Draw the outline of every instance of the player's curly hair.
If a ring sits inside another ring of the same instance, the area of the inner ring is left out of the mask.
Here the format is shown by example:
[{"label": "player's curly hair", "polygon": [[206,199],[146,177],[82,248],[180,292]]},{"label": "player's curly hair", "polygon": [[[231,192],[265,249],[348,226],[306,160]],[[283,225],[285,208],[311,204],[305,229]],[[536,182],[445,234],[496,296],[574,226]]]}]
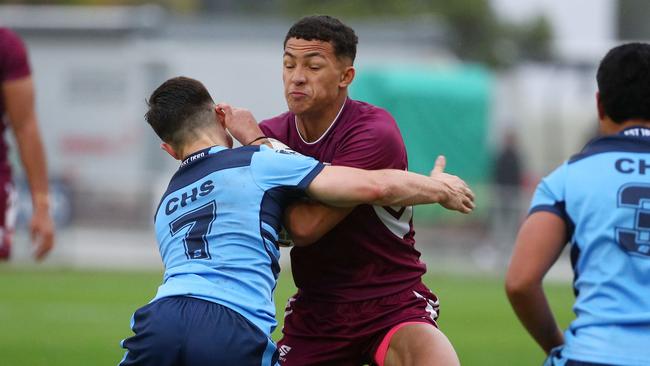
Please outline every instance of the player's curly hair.
[{"label": "player's curly hair", "polygon": [[189,136],[193,136],[194,129],[207,124],[213,121],[212,116],[215,112],[213,99],[203,84],[197,80],[185,77],[175,77],[166,81],[155,90],[147,101],[149,109],[145,115],[145,119],[151,126],[157,135],[164,141],[175,147],[181,146]]},{"label": "player's curly hair", "polygon": [[285,38],[283,46],[286,46],[287,41],[291,38],[303,39],[308,41],[317,40],[327,42],[331,42],[334,48],[335,54],[338,58],[347,57],[354,63],[356,55],[356,47],[358,42],[358,38],[353,29],[343,23],[339,20],[333,17],[324,15],[314,15],[305,17],[297,21],[289,30]]},{"label": "player's curly hair", "polygon": [[597,80],[600,97],[600,103],[606,115],[610,117],[614,122],[619,123],[634,119],[650,120],[650,44],[642,43],[628,43],[615,47],[609,51],[600,63],[597,74]]}]

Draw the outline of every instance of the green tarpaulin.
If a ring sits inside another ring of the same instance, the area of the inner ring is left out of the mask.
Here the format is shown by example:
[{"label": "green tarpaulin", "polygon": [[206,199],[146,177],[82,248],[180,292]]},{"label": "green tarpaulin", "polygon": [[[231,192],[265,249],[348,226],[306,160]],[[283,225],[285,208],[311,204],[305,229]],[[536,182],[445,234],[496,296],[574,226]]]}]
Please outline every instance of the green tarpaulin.
[{"label": "green tarpaulin", "polygon": [[[438,154],[447,156],[447,172],[458,175],[479,189],[484,184],[489,183],[490,175],[490,156],[487,139],[493,78],[490,72],[478,66],[435,67],[404,65],[363,67],[358,73],[351,87],[351,98],[365,101],[387,109],[396,119],[406,144],[409,160],[409,170],[428,175]],[[416,219],[426,219],[439,215],[439,210],[428,207],[417,211]]]}]

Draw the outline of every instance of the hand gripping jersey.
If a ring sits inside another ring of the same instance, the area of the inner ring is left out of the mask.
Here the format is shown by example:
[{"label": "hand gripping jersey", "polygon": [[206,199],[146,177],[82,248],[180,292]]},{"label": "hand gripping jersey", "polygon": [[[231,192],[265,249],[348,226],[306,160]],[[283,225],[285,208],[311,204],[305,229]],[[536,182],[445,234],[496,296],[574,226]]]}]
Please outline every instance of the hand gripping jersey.
[{"label": "hand gripping jersey", "polygon": [[[344,302],[367,300],[393,295],[419,284],[426,267],[419,259],[420,255],[415,246],[411,207],[386,207],[366,205],[359,205],[341,222],[332,230],[312,245],[305,247],[296,247],[291,250],[292,273],[300,294],[315,301]],[[297,130],[295,115],[289,112],[262,122],[261,127],[265,134],[281,141],[297,152],[314,158],[322,162],[371,170],[392,168],[407,170],[406,151],[398,128],[393,118],[384,110],[366,103],[348,99],[345,103],[332,125],[319,140],[309,143],[304,141]]]},{"label": "hand gripping jersey", "polygon": [[541,181],[532,202],[531,212],[544,211],[552,212],[565,220],[571,245],[571,258],[575,276],[574,285],[576,300],[574,307],[576,318],[565,333],[565,346],[562,352],[563,357],[589,362],[623,365],[650,365],[650,128],[631,127],[616,135],[598,138],[588,144],[583,151],[566,162]]},{"label": "hand gripping jersey", "polygon": [[189,296],[221,304],[241,314],[267,334],[271,333],[276,325],[273,293],[279,271],[279,253],[276,243],[285,203],[297,193],[302,193],[323,167],[319,162],[289,150],[276,151],[265,146],[249,146],[231,149],[216,146],[195,153],[187,158],[172,178],[155,214],[155,231],[165,269],[164,280],[154,300],[171,296]]}]

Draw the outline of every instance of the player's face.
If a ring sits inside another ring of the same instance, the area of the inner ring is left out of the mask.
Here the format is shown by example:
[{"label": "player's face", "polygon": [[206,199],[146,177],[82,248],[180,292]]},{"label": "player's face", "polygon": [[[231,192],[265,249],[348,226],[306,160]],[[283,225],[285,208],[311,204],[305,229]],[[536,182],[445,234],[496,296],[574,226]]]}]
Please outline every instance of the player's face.
[{"label": "player's face", "polygon": [[348,85],[344,81],[344,75],[346,70],[350,65],[336,57],[333,45],[329,42],[315,40],[309,41],[295,38],[291,38],[286,42],[283,60],[283,77],[285,97],[290,111],[298,115],[322,110],[335,103],[343,88]]}]

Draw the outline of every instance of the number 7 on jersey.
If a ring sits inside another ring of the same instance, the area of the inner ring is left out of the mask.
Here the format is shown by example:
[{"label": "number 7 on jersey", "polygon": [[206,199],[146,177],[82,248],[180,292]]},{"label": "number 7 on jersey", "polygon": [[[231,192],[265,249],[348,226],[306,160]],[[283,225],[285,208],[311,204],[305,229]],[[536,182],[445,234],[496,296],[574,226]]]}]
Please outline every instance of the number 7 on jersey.
[{"label": "number 7 on jersey", "polygon": [[207,204],[188,212],[177,218],[169,224],[172,237],[176,235],[185,228],[189,227],[185,234],[183,241],[185,248],[185,254],[188,259],[211,259],[207,238],[206,237],[210,230],[213,222],[216,218],[216,204],[214,200]]}]

